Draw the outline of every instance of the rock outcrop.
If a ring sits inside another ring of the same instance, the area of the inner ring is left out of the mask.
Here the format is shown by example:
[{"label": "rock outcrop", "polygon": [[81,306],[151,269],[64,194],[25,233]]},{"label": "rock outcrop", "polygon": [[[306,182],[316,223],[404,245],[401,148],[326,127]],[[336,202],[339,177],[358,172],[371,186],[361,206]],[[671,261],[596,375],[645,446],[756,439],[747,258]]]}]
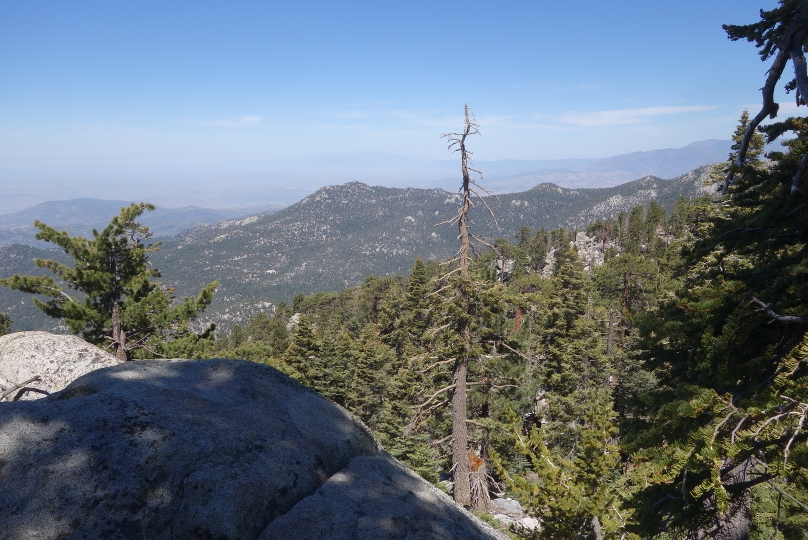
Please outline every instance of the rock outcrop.
[{"label": "rock outcrop", "polygon": [[77,379],[63,390],[36,401],[0,403],[0,539],[15,540],[49,538],[250,539],[449,538],[482,539],[502,538],[491,528],[457,507],[446,496],[384,454],[366,427],[346,411],[269,366],[234,360],[204,360],[196,361],[136,361],[94,371]]},{"label": "rock outcrop", "polygon": [[46,332],[31,331],[14,333],[0,337],[0,395],[6,394],[3,399],[10,401],[17,399],[28,400],[38,399],[46,395],[62,389],[79,377],[100,368],[116,365],[121,362],[112,355],[73,335],[57,335]]}]

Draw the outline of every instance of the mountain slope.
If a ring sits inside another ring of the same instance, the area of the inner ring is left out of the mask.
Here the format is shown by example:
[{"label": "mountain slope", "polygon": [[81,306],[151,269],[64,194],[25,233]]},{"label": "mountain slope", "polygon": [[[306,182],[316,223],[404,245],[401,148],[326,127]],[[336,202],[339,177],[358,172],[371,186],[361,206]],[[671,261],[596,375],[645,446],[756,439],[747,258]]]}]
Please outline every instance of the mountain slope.
[{"label": "mountain slope", "polygon": [[[156,267],[161,268],[165,279],[183,295],[189,294],[216,278],[222,283],[211,308],[219,324],[238,321],[248,314],[243,307],[261,301],[289,300],[294,294],[338,289],[359,283],[366,275],[388,275],[407,272],[417,256],[440,260],[452,257],[457,249],[456,227],[435,225],[452,217],[459,203],[459,195],[436,189],[428,190],[373,187],[356,182],[338,186],[330,186],[275,214],[251,217],[193,229],[169,239],[152,259]],[[545,183],[525,192],[488,197],[486,201],[497,217],[496,225],[480,203],[472,212],[473,233],[489,238],[512,237],[520,226],[553,228],[558,226],[583,227],[593,219],[611,216],[654,200],[670,207],[681,196],[691,198],[705,192],[703,181],[710,167],[703,167],[673,180],[662,180],[650,177],[612,188],[572,190]]]},{"label": "mountain slope", "polygon": [[[367,275],[389,275],[408,272],[416,256],[440,260],[451,258],[457,250],[456,227],[437,224],[453,217],[461,196],[438,189],[401,189],[369,186],[355,181],[344,185],[326,187],[277,213],[257,215],[194,228],[164,240],[160,250],[151,256],[152,265],[162,271],[164,283],[176,288],[178,297],[196,294],[205,284],[218,279],[222,285],[202,320],[226,327],[283,300],[288,301],[297,293],[336,290],[361,282]],[[653,200],[670,207],[681,195],[690,198],[711,191],[703,183],[711,168],[703,167],[670,181],[647,177],[612,188],[568,189],[545,183],[523,192],[485,198],[498,220],[495,224],[481,203],[471,212],[472,232],[488,239],[513,236],[521,226],[553,228],[562,226],[582,228],[594,219],[612,216]],[[8,312],[15,322],[15,329],[53,328],[56,324],[34,310],[29,296],[0,287],[0,312]],[[41,250],[25,246],[0,247],[0,276],[42,271],[33,267],[33,257],[65,259],[61,250]]]},{"label": "mountain slope", "polygon": [[[51,245],[34,239],[34,235],[38,232],[33,226],[34,220],[40,220],[59,230],[66,230],[75,235],[89,236],[94,228],[99,230],[105,227],[113,216],[118,214],[122,206],[127,206],[132,203],[121,200],[104,200],[84,198],[61,201],[49,201],[17,212],[0,215],[0,246],[12,244],[25,244],[47,249]],[[172,236],[186,229],[262,212],[277,211],[280,207],[216,209],[187,206],[180,208],[170,208],[158,207],[155,211],[144,214],[141,222],[150,228],[156,237],[165,237]]]}]

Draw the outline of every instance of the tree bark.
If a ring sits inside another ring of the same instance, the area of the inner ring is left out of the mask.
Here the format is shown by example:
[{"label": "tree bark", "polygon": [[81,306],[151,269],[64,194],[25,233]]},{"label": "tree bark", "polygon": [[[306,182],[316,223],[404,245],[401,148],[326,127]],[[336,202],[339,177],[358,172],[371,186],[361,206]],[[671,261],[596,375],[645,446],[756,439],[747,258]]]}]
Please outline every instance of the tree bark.
[{"label": "tree bark", "polygon": [[[452,467],[454,484],[453,496],[456,503],[467,507],[471,505],[470,474],[470,466],[468,458],[467,403],[467,386],[468,366],[473,347],[470,322],[465,320],[457,327],[463,349],[458,356],[454,372],[454,383],[455,387],[452,398]],[[465,147],[466,138],[470,135],[479,133],[478,127],[472,120],[473,115],[466,104],[464,111],[464,129],[462,133],[452,133],[442,135],[449,139],[449,148],[460,153],[462,178],[462,203],[452,222],[457,221],[460,244],[458,256],[459,274],[460,278],[455,287],[455,298],[464,313],[468,313],[470,309],[469,286],[469,272],[471,252],[471,236],[468,230],[468,214],[472,205],[471,197],[474,193],[469,171],[480,172],[470,167],[470,154]]]},{"label": "tree bark", "polygon": [[[716,540],[748,540],[750,536],[751,506],[751,495],[748,489],[744,489],[742,493],[731,499],[726,513],[720,516],[716,532],[712,539]],[[727,473],[726,481],[729,485],[747,482],[751,479],[751,474],[753,462],[751,457],[741,462]]]},{"label": "tree bark", "polygon": [[463,506],[470,506],[470,468],[467,455],[468,439],[468,434],[466,422],[467,412],[467,384],[468,358],[464,357],[457,362],[454,376],[456,385],[452,400],[452,429],[453,497],[456,503]]},{"label": "tree bark", "polygon": [[602,540],[602,533],[601,526],[599,521],[598,516],[592,516],[591,525],[592,523],[593,532],[596,540]]},{"label": "tree bark", "polygon": [[[455,389],[452,400],[452,431],[453,439],[452,450],[453,472],[453,496],[456,503],[463,506],[471,506],[470,479],[470,469],[467,453],[468,448],[467,413],[467,382],[469,354],[472,347],[470,326],[468,322],[464,322],[460,330],[464,348],[463,354],[456,364],[454,376]],[[471,181],[469,173],[469,155],[465,147],[465,140],[468,135],[476,131],[475,126],[470,122],[468,106],[466,104],[464,131],[458,142],[461,162],[463,200],[458,215],[458,223],[460,244],[459,257],[459,267],[461,279],[465,281],[469,276],[471,246],[467,223],[468,213],[471,207]],[[467,310],[469,299],[464,287],[468,284],[460,282],[455,292]]]},{"label": "tree bark", "polygon": [[118,303],[116,298],[113,297],[111,319],[111,326],[114,355],[121,361],[126,361],[127,357],[125,347],[125,341],[126,337],[121,323]]}]

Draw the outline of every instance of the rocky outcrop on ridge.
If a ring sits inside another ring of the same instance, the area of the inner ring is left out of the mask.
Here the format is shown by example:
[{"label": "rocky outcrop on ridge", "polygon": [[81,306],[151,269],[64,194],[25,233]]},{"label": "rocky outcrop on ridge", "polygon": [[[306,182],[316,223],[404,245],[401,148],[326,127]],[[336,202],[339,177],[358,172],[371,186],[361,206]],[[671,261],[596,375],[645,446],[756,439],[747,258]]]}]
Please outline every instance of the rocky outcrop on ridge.
[{"label": "rocky outcrop on ridge", "polygon": [[121,362],[112,355],[73,335],[57,335],[46,332],[30,331],[0,336],[0,397],[0,401],[25,400],[37,399],[62,389],[79,377],[100,368],[116,365]]},{"label": "rocky outcrop on ridge", "polygon": [[81,377],[62,390],[37,401],[0,402],[0,536],[1,540],[104,538],[112,540],[135,538],[300,539],[425,538],[502,539],[498,533],[457,506],[448,498],[382,451],[367,428],[348,412],[272,368],[250,362],[218,359],[193,361],[136,361],[94,371]]}]

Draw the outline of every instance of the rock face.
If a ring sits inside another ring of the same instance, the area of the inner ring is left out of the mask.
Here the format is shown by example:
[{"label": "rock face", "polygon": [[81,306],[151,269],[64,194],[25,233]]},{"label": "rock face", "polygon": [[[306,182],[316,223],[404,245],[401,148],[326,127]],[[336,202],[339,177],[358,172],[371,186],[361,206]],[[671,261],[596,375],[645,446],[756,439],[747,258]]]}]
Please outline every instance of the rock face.
[{"label": "rock face", "polygon": [[[13,390],[3,398],[8,401],[17,399],[28,400],[37,399],[62,389],[82,375],[103,367],[116,365],[121,362],[110,354],[73,335],[57,335],[46,332],[33,331],[16,333],[0,336],[0,395],[9,390]],[[16,388],[37,375],[40,379],[23,385],[26,390],[22,391]]]},{"label": "rock face", "polygon": [[346,411],[270,367],[243,361],[206,360],[202,361],[137,361],[97,370],[79,378],[62,391],[36,401],[0,403],[0,539],[91,538],[185,539],[444,538],[484,539],[501,538],[494,530],[453,505],[451,501],[384,453],[365,426]]},{"label": "rock face", "polygon": [[333,476],[312,496],[301,501],[288,512],[271,523],[260,536],[260,540],[282,540],[295,538],[341,540],[422,539],[427,540],[491,538],[482,534],[480,523],[469,514],[463,515],[446,495],[385,454],[353,458],[349,465]]}]

